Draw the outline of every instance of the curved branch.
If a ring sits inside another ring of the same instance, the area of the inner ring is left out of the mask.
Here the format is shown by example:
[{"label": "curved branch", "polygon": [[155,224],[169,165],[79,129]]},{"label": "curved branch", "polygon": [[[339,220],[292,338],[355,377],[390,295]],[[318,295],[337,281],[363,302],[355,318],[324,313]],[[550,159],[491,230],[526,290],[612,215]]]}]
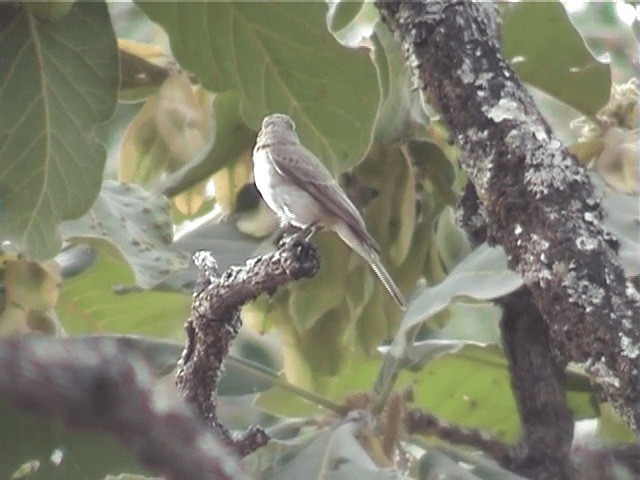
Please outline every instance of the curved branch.
[{"label": "curved branch", "polygon": [[229,445],[242,456],[250,453],[266,443],[269,438],[265,431],[257,427],[250,429],[242,438],[235,438],[217,419],[217,386],[222,373],[223,363],[241,326],[240,307],[264,292],[273,293],[279,287],[297,279],[315,275],[319,267],[319,256],[316,248],[299,235],[283,238],[274,252],[248,260],[244,266],[231,267],[219,277],[215,260],[210,252],[197,252],[194,259],[199,269],[199,277],[194,292],[190,317],[186,322],[187,342],[178,366],[176,384],[187,401],[205,421],[216,429]]},{"label": "curved branch", "polygon": [[229,450],[211,430],[195,417],[182,399],[159,388],[154,388],[155,380],[149,367],[126,339],[99,338],[57,339],[42,335],[33,335],[0,340],[0,394],[21,408],[37,414],[56,417],[70,427],[111,433],[130,449],[142,464],[171,480],[249,479],[248,475],[241,469],[239,457]]}]

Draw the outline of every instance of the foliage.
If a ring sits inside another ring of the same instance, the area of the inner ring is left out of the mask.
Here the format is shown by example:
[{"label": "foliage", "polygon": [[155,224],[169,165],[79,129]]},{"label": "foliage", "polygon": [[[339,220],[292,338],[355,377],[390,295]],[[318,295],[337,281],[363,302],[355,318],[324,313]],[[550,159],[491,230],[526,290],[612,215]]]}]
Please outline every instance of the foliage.
[{"label": "foliage", "polygon": [[[129,334],[163,380],[178,358],[195,272],[187,257],[197,250],[212,249],[222,270],[271,247],[277,223],[251,187],[251,151],[262,116],[274,112],[288,113],[295,120],[301,141],[335,173],[363,211],[369,230],[380,244],[384,262],[410,301],[408,312],[401,313],[366,266],[334,235],[323,232],[314,237],[323,257],[319,274],[244,307],[244,327],[220,388],[222,417],[234,428],[244,428],[253,421],[271,425],[276,439],[247,459],[247,467],[262,478],[324,477],[328,464],[345,460],[349,477],[404,478],[385,469],[391,460],[380,452],[382,434],[371,430],[366,421],[312,423],[311,415],[336,406],[357,393],[412,390],[415,405],[461,425],[485,429],[505,441],[516,441],[519,429],[517,410],[511,394],[506,360],[495,335],[498,311],[486,308],[492,299],[518,289],[522,280],[507,268],[503,252],[485,245],[473,250],[455,222],[454,208],[465,183],[445,127],[411,84],[411,76],[397,44],[368,3],[139,2],[135,5],[95,2],[0,4],[0,48],[5,59],[0,67],[0,235],[3,245],[0,335],[39,331],[52,335]],[[542,2],[501,5],[504,54],[581,162],[598,166],[605,151],[623,173],[621,191],[597,168],[610,217],[609,226],[621,239],[628,276],[638,276],[637,216],[628,211],[637,193],[637,108],[626,109],[626,122],[608,123],[599,114],[609,99],[612,70],[594,56],[583,36],[599,24],[598,18],[575,25],[560,3]],[[0,444],[14,447],[0,449],[0,478],[34,478],[142,478],[145,473],[113,440],[61,430],[56,423],[29,417],[3,404],[0,408]],[[414,438],[397,437],[406,453],[404,476],[426,478],[427,472],[459,474],[458,460],[472,466],[471,478],[514,478],[485,459],[474,459],[452,446],[427,445]],[[600,408],[583,376],[568,384],[568,397],[576,419],[599,418]],[[616,439],[627,434],[607,413],[606,429]],[[582,114],[582,138],[563,127]],[[253,405],[239,415],[236,404],[249,395]],[[625,38],[626,26],[618,20],[613,30]],[[64,453],[58,465],[49,458],[55,449]],[[308,417],[306,425],[292,426],[294,417]],[[616,149],[623,129],[625,150]],[[626,64],[619,53],[614,63]]]}]

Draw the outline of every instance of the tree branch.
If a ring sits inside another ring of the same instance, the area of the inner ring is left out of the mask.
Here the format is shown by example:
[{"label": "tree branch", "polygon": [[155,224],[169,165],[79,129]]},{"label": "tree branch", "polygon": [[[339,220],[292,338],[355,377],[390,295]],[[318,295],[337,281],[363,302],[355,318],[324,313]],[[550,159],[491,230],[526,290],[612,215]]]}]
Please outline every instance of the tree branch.
[{"label": "tree branch", "polygon": [[523,288],[499,299],[497,303],[503,307],[501,328],[505,349],[509,362],[512,385],[519,409],[523,434],[508,468],[513,471],[528,478],[556,480],[577,478],[570,459],[570,453],[573,436],[573,420],[565,398],[564,385],[564,365],[557,365],[551,353],[548,328],[532,300],[530,290]]},{"label": "tree branch", "polygon": [[570,155],[542,117],[531,97],[501,54],[496,8],[491,4],[473,2],[401,1],[378,0],[378,4],[384,20],[400,39],[407,58],[427,99],[439,111],[449,127],[461,154],[462,164],[474,186],[488,220],[487,235],[489,243],[503,245],[512,267],[522,275],[533,296],[533,300],[547,323],[554,352],[558,359],[582,362],[605,398],[612,402],[636,432],[640,433],[640,296],[626,279],[617,256],[618,242],[603,227],[600,203],[584,170]]},{"label": "tree branch", "polygon": [[186,323],[187,343],[178,366],[176,384],[188,402],[207,423],[215,428],[242,457],[266,443],[269,439],[265,431],[257,427],[251,429],[240,438],[236,438],[217,420],[217,388],[225,359],[241,325],[239,310],[243,304],[264,292],[273,293],[279,287],[297,279],[315,275],[319,267],[319,259],[316,247],[298,235],[283,238],[275,252],[250,259],[243,267],[232,267],[219,277],[215,260],[209,252],[199,252],[193,257],[200,271],[194,294],[190,317]]},{"label": "tree branch", "polygon": [[194,416],[183,400],[154,386],[155,380],[149,367],[126,339],[100,338],[61,339],[37,335],[0,340],[0,394],[20,408],[38,414],[60,418],[66,426],[111,433],[127,446],[143,465],[171,480],[249,479],[248,475],[240,467],[239,458],[224,445],[216,435]]},{"label": "tree branch", "polygon": [[488,433],[480,430],[464,428],[450,423],[434,415],[419,409],[411,409],[406,415],[404,420],[406,429],[409,434],[431,435],[449,442],[474,447],[484,452],[504,467],[509,468],[513,458],[510,447]]}]

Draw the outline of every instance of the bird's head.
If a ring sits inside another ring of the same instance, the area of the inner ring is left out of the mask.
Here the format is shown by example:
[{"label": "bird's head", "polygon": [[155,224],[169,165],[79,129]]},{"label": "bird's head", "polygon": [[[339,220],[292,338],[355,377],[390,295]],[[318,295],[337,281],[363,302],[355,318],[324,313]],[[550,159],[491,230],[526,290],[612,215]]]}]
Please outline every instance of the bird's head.
[{"label": "bird's head", "polygon": [[266,116],[262,122],[262,131],[275,131],[285,133],[295,133],[295,125],[292,119],[288,116],[284,114],[279,113],[275,113]]}]

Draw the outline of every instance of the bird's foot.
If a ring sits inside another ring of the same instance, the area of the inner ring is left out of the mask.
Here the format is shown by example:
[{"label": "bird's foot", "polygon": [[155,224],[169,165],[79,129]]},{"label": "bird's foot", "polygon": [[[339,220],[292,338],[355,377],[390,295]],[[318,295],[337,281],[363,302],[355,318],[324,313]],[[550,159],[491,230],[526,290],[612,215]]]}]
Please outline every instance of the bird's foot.
[{"label": "bird's foot", "polygon": [[317,222],[313,222],[304,228],[300,231],[300,235],[302,235],[306,241],[309,241],[316,233],[322,229],[322,225],[321,225]]}]

